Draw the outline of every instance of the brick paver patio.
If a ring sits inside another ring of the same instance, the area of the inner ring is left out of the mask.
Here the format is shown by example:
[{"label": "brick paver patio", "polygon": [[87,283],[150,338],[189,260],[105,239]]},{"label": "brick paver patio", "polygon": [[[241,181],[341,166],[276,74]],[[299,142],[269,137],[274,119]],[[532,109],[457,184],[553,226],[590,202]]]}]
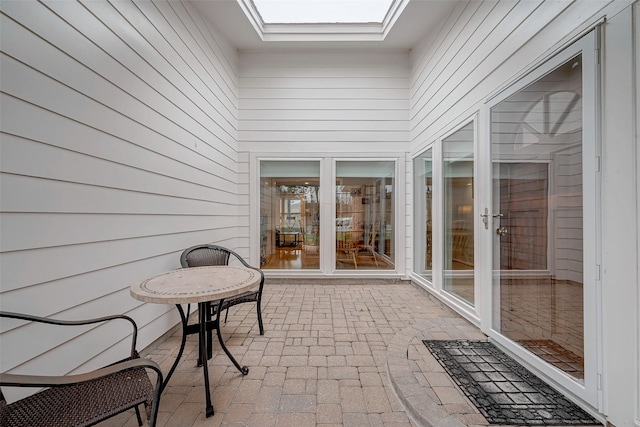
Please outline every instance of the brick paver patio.
[{"label": "brick paver patio", "polygon": [[[197,366],[197,336],[189,336],[182,360],[162,396],[158,426],[170,427],[223,426],[295,427],[312,426],[347,426],[486,425],[484,419],[457,389],[422,343],[420,339],[484,339],[483,335],[472,325],[424,291],[407,282],[373,280],[366,284],[361,280],[333,282],[267,279],[263,300],[264,336],[259,336],[254,305],[248,304],[233,307],[222,330],[229,349],[241,363],[250,367],[249,375],[243,377],[216,344],[209,367],[214,416],[205,419],[202,371]],[[167,373],[179,348],[181,332],[177,332],[144,353],[159,363]],[[134,413],[130,411],[101,424],[102,427],[138,425]]]}]

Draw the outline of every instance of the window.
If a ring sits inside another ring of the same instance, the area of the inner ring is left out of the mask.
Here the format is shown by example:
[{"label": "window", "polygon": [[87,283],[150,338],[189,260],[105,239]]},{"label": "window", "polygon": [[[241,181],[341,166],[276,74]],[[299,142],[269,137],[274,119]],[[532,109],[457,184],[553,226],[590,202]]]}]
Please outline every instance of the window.
[{"label": "window", "polygon": [[473,306],[474,300],[474,225],[475,221],[473,192],[474,188],[474,123],[472,122],[442,140],[443,199],[443,289],[451,293]]},{"label": "window", "polygon": [[336,189],[335,193],[336,213],[336,270],[394,269],[394,246],[393,228],[395,212],[394,208],[395,162],[391,161],[337,161],[336,166]]},{"label": "window", "polygon": [[268,24],[297,24],[320,23],[382,23],[394,1],[391,0],[252,0],[255,6],[264,22]]},{"label": "window", "polygon": [[[295,270],[327,274],[336,271],[370,272],[381,270],[395,270],[396,260],[394,227],[396,219],[396,160],[336,160],[328,157],[323,159],[269,160],[259,160],[260,176],[260,204],[259,233],[261,269],[270,270]],[[327,174],[321,177],[321,171]]]},{"label": "window", "polygon": [[320,185],[320,161],[261,161],[260,225],[260,246],[261,268],[266,269],[319,269],[320,238],[320,205],[318,200]]},{"label": "window", "polygon": [[414,271],[429,281],[432,281],[433,245],[433,213],[432,209],[433,203],[433,149],[431,147],[422,154],[415,158],[413,162],[414,168],[414,249],[415,268]]}]

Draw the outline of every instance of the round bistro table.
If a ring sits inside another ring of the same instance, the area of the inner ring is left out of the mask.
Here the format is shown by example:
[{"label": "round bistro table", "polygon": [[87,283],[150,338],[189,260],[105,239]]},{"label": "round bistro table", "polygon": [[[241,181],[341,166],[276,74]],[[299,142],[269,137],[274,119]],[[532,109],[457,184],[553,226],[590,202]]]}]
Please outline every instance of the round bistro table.
[{"label": "round bistro table", "polygon": [[[220,328],[220,313],[224,299],[238,295],[258,285],[261,278],[256,270],[238,266],[207,266],[203,267],[186,268],[170,271],[144,280],[131,286],[130,291],[133,298],[145,302],[161,304],[175,304],[180,314],[183,330],[181,346],[175,361],[164,382],[163,389],[169,381],[179,362],[184,350],[187,335],[198,332],[199,337],[200,363],[202,364],[205,387],[206,407],[206,417],[211,417],[214,413],[210,395],[207,356],[207,348],[211,348],[205,337],[207,332],[216,329],[218,340],[223,350],[239,371],[244,375],[248,373],[249,367],[240,365],[226,347],[222,338]],[[186,315],[181,305],[192,303],[198,303],[199,321],[197,325],[188,325],[188,312]],[[211,304],[218,304],[216,318],[212,321],[210,315]]]}]

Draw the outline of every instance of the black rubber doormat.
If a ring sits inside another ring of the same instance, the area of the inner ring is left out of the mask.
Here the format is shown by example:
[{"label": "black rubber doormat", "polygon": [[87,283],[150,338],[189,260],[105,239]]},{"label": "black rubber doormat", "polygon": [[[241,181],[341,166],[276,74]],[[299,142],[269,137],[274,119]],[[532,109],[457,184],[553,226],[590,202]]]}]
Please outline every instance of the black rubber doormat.
[{"label": "black rubber doormat", "polygon": [[597,420],[562,395],[488,341],[473,341],[463,340],[445,341],[423,340],[426,346],[468,398],[478,409],[490,424],[502,424],[531,426],[538,425],[602,425]]}]

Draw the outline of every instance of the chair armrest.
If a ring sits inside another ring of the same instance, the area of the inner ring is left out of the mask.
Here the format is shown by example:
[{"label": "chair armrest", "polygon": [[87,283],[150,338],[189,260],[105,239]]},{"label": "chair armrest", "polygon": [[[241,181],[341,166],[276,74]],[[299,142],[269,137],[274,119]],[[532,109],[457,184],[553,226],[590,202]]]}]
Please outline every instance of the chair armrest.
[{"label": "chair armrest", "polygon": [[158,364],[150,359],[137,358],[130,360],[123,361],[87,373],[61,376],[46,376],[0,373],[0,385],[4,386],[27,387],[51,387],[71,385],[93,380],[119,372],[137,368],[146,368],[154,370],[158,378],[156,383],[162,385],[163,377],[162,372]]},{"label": "chair armrest", "polygon": [[69,326],[79,326],[100,323],[119,319],[128,321],[132,327],[132,335],[131,356],[135,355],[138,329],[134,320],[126,315],[112,315],[96,318],[80,320],[62,320],[11,312],[0,311],[0,319],[2,317],[54,325]]},{"label": "chair armrest", "polygon": [[233,251],[228,251],[232,254],[247,268],[253,269],[259,273],[261,278],[260,283],[260,291],[264,282],[264,275],[263,271],[259,268],[251,265],[241,256],[237,253]]}]

